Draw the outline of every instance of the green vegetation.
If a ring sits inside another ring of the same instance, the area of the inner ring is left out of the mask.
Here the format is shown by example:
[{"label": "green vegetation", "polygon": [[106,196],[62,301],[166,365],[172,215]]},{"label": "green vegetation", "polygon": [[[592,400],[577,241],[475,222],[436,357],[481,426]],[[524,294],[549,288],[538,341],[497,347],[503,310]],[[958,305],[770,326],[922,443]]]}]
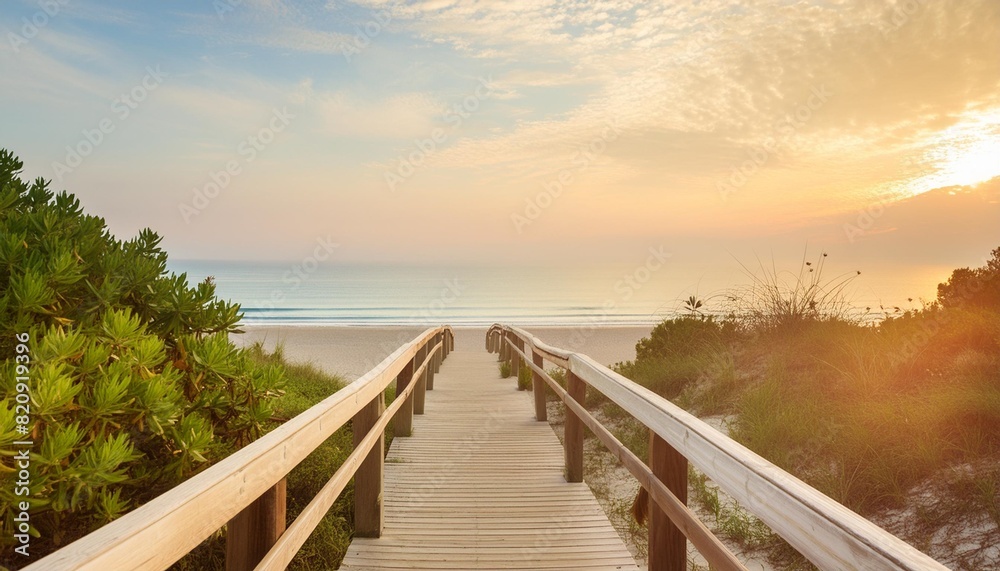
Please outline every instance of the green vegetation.
[{"label": "green vegetation", "polygon": [[[147,229],[128,242],[116,240],[100,218],[84,214],[77,199],[64,192],[54,196],[42,179],[29,184],[17,178],[23,165],[9,152],[0,150],[0,356],[0,495],[0,544],[9,555],[14,533],[14,502],[27,499],[31,504],[31,556],[41,555],[93,530],[169,488],[261,434],[283,389],[281,368],[259,363],[231,344],[227,335],[238,330],[239,306],[216,299],[211,279],[190,288],[185,277],[166,272],[166,254],[157,246],[161,238]],[[14,357],[17,334],[27,334],[29,351],[30,402],[16,409],[18,367]],[[15,496],[17,473],[13,468],[14,440],[32,440],[31,483],[28,495]],[[28,434],[19,434],[17,416],[29,416]]]},{"label": "green vegetation", "polygon": [[509,378],[511,375],[511,365],[509,361],[501,361],[498,366],[501,378]]},{"label": "green vegetation", "polygon": [[[286,394],[275,403],[275,420],[271,428],[299,414],[341,388],[344,384],[341,379],[327,375],[310,365],[291,364],[284,360],[282,348],[280,344],[273,353],[267,354],[259,343],[249,348],[249,355],[257,364],[282,367],[286,377]],[[353,483],[350,483],[311,535],[287,569],[298,571],[325,570],[337,568],[346,553],[353,533]],[[347,424],[336,432],[289,474],[287,481],[287,521],[292,522],[333,475],[354,448],[351,426]],[[220,569],[224,567],[225,553],[224,531],[220,531],[175,565],[173,569],[177,571],[200,571],[204,569]],[[386,433],[387,443],[391,441],[392,431],[390,426]],[[391,403],[391,387],[386,401]]]},{"label": "green vegetation", "polygon": [[520,391],[532,389],[532,385],[533,373],[530,367],[525,364],[522,364],[518,372],[517,387]]},{"label": "green vegetation", "polygon": [[[268,355],[258,346],[239,350],[228,338],[238,330],[239,306],[217,299],[211,278],[191,288],[185,276],[166,272],[167,254],[158,247],[160,237],[146,229],[129,242],[113,238],[102,219],[84,214],[77,199],[65,192],[54,196],[42,179],[29,184],[17,178],[23,165],[10,153],[0,149],[0,356],[0,461],[0,566],[24,563],[13,557],[15,502],[27,499],[16,495],[13,442],[28,439],[34,442],[31,452],[31,559],[36,559],[84,535],[162,493],[340,389],[342,382],[313,368],[285,363],[281,348]],[[353,450],[350,423],[337,432],[288,475],[288,520],[295,518]],[[353,488],[349,485],[288,568],[304,570],[337,568],[352,534]],[[30,432],[26,435],[16,432],[25,412],[17,410],[17,387],[16,335],[27,334],[30,351]],[[224,528],[174,566],[175,570],[214,569],[224,567]]]},{"label": "green vegetation", "polygon": [[[723,318],[702,315],[694,298],[686,302],[690,314],[663,322],[636,346],[636,360],[616,365],[618,371],[699,415],[728,417],[730,436],[860,514],[871,517],[891,509],[903,508],[915,487],[934,481],[951,481],[940,485],[967,514],[982,513],[996,519],[1000,444],[1000,251],[998,247],[983,268],[955,270],[947,282],[939,286],[937,299],[918,310],[884,312],[880,321],[867,320],[863,312],[853,312],[841,294],[851,275],[824,282],[821,277],[824,258],[806,263],[790,283],[783,283],[773,270],[741,292],[728,296]],[[702,481],[695,477],[696,500],[716,513],[718,529],[761,542],[752,520],[742,521],[737,509],[725,514]],[[640,453],[646,444],[619,426],[624,441]],[[973,472],[960,487],[950,475],[957,470]],[[913,533],[928,535],[940,521],[927,520],[925,529]],[[907,538],[920,546],[924,536]]]},{"label": "green vegetation", "polygon": [[736,500],[726,500],[721,498],[717,487],[704,476],[692,468],[689,468],[689,482],[694,494],[694,499],[708,511],[713,517],[713,524],[721,536],[735,541],[743,547],[755,548],[767,544],[773,540],[771,531],[767,526],[748,512]]}]

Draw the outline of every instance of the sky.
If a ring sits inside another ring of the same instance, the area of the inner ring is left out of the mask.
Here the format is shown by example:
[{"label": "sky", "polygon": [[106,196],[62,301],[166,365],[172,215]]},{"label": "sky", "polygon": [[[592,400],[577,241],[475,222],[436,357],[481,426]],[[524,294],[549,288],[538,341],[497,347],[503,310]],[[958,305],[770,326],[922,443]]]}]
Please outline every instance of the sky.
[{"label": "sky", "polygon": [[941,279],[951,267],[980,265],[1000,239],[1000,5],[996,0],[817,1],[767,0],[756,2],[508,1],[443,0],[405,1],[180,0],[168,3],[76,0],[5,0],[0,6],[0,145],[22,157],[25,177],[43,177],[80,198],[88,212],[103,216],[116,236],[128,238],[147,226],[159,233],[171,258],[302,260],[323,243],[335,243],[338,262],[409,263],[548,264],[643,260],[650,248],[666,248],[678,264],[733,267],[827,252],[844,268],[863,268],[880,279]]}]

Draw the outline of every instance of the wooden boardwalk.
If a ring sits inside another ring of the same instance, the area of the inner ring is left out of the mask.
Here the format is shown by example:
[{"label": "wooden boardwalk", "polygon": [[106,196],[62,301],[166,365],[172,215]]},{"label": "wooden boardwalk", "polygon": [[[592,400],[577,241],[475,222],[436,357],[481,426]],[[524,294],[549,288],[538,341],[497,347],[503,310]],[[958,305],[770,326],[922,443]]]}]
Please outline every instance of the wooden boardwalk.
[{"label": "wooden boardwalk", "polygon": [[[25,567],[25,571],[165,570],[226,526],[226,568],[235,571],[279,571],[287,567],[318,524],[354,478],[355,528],[360,535],[382,535],[377,539],[355,539],[342,565],[344,569],[448,569],[639,570],[584,482],[566,483],[564,468],[571,480],[582,480],[585,426],[612,452],[649,493],[651,513],[648,525],[650,568],[686,569],[688,541],[719,571],[748,570],[683,504],[689,462],[820,568],[898,571],[947,571],[946,567],[792,476],[656,394],[581,354],[549,345],[518,327],[496,324],[487,331],[486,346],[512,366],[525,359],[568,411],[564,448],[546,422],[535,422],[534,399],[544,414],[542,384],[534,395],[516,391],[514,379],[500,379],[491,353],[454,351],[454,331],[448,326],[428,327],[358,379],[240,450],[120,518]],[[284,477],[345,425],[354,432],[354,450],[289,526],[286,520]],[[580,404],[589,390],[604,395],[650,430],[649,466],[624,446]],[[382,438],[390,422],[413,437],[395,439],[387,455]],[[565,369],[565,389],[536,364],[544,360]],[[386,408],[383,395],[394,384],[398,398]],[[423,375],[441,365],[437,378]]]},{"label": "wooden boardwalk", "polygon": [[385,461],[385,527],[381,538],[355,538],[350,547],[341,569],[453,569],[638,570],[635,562],[585,483],[567,483],[563,475],[565,452],[549,423],[535,421],[531,393],[515,391],[515,378],[499,379],[496,356],[483,352],[454,351],[434,378],[434,390],[427,393],[424,415],[415,417],[412,437],[394,439]]}]

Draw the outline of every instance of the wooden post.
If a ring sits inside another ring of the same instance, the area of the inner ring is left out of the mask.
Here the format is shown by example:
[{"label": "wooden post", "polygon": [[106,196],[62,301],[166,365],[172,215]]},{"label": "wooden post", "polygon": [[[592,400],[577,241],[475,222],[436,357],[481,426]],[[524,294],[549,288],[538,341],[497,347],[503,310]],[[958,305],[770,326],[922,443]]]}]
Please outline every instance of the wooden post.
[{"label": "wooden post", "polygon": [[252,571],[285,530],[286,508],[286,481],[283,479],[229,521],[226,534],[226,571]]},{"label": "wooden post", "polygon": [[[395,437],[407,437],[412,435],[412,428],[414,407],[413,405],[414,401],[412,393],[403,403],[393,420],[394,430]],[[396,378],[396,392],[397,398],[407,387],[411,379],[414,368],[414,363],[412,358],[402,369]]]},{"label": "wooden post", "polygon": [[[426,387],[426,369],[416,380],[417,384],[413,393],[413,404],[414,414],[420,415],[424,414],[425,395]],[[417,352],[413,362],[416,369],[423,362],[426,352],[426,347],[421,347]]]},{"label": "wooden post", "polygon": [[433,349],[437,335],[435,334],[427,343],[425,346],[425,358],[429,356],[430,358],[425,372],[426,386],[427,391],[433,390],[434,386],[435,367],[434,366],[434,356],[431,352]]},{"label": "wooden post", "polygon": [[507,336],[506,330],[501,333],[500,344],[500,361],[507,361],[509,349],[506,342]]},{"label": "wooden post", "polygon": [[[515,380],[515,385],[516,387],[519,377],[519,373],[521,365],[521,358],[519,354],[512,348],[510,349],[511,359],[511,371],[513,376]],[[511,340],[516,347],[519,342],[517,337],[513,337]]]},{"label": "wooden post", "polygon": [[[686,538],[682,531],[673,524],[665,513],[650,498],[648,536],[648,570],[653,571],[685,571],[687,561]],[[649,455],[649,465],[652,471],[682,503],[687,504],[687,482],[688,472],[687,459],[659,436],[651,432]]]},{"label": "wooden post", "polygon": [[[533,376],[532,380],[536,419],[539,421],[547,421],[545,382],[539,374],[533,371]],[[543,359],[541,355],[536,352],[532,351],[532,361],[535,366],[542,367],[543,363]]]},{"label": "wooden post", "polygon": [[[567,407],[565,407],[565,421],[564,436],[566,480],[571,483],[583,481],[583,459],[584,425],[581,419]],[[567,369],[567,391],[570,397],[582,405],[585,401],[586,391],[586,383]]]},{"label": "wooden post", "polygon": [[[358,537],[380,537],[384,526],[383,495],[385,435],[383,431],[375,445],[359,466],[355,474],[354,501],[354,534]],[[357,413],[352,419],[353,441],[355,446],[359,445],[376,423],[385,409],[384,392],[380,394]]]},{"label": "wooden post", "polygon": [[443,333],[439,333],[435,338],[435,346],[440,342],[442,346],[439,351],[435,353],[433,364],[434,366],[434,372],[436,373],[440,372],[440,367],[442,362],[445,349],[446,342]]}]

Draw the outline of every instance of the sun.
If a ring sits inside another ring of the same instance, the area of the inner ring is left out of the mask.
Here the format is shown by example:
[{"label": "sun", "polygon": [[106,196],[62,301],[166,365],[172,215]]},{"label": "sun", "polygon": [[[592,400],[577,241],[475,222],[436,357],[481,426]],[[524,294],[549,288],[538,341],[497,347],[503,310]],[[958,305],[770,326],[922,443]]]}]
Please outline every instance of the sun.
[{"label": "sun", "polygon": [[921,161],[925,174],[910,184],[911,193],[915,195],[937,188],[951,186],[971,186],[991,179],[1000,175],[1000,110],[968,118],[938,133],[929,140]]},{"label": "sun", "polygon": [[948,181],[950,185],[973,185],[990,179],[1000,174],[1000,139],[994,138],[975,142],[966,148],[959,148],[954,151],[954,155],[941,165],[941,177]]}]

